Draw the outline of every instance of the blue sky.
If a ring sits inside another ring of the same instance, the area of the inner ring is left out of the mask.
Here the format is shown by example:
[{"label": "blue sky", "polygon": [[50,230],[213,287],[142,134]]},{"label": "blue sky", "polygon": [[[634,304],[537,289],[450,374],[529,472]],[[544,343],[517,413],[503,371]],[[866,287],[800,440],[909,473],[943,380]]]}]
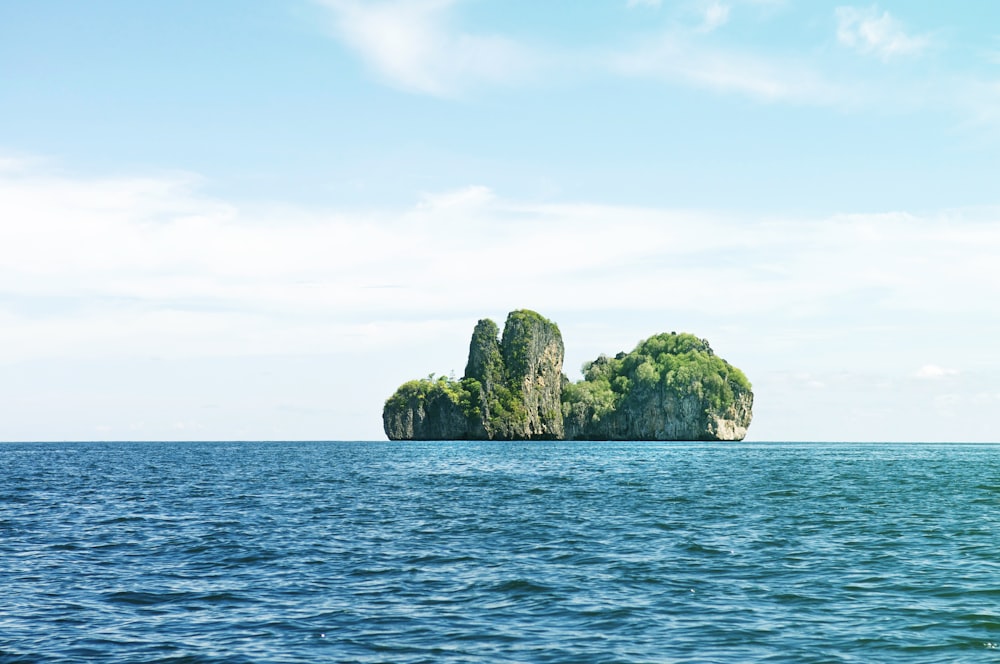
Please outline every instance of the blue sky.
[{"label": "blue sky", "polygon": [[179,439],[380,439],[382,402],[403,380],[433,372],[461,374],[474,322],[525,306],[559,322],[567,347],[566,373],[575,380],[583,361],[629,348],[655,332],[689,331],[708,338],[718,353],[746,371],[756,390],[754,440],[996,440],[991,414],[1000,410],[1000,205],[996,184],[1000,136],[1000,10],[990,2],[823,3],[786,0],[610,0],[589,2],[288,0],[150,3],[145,2],[0,2],[0,369],[0,440]]}]

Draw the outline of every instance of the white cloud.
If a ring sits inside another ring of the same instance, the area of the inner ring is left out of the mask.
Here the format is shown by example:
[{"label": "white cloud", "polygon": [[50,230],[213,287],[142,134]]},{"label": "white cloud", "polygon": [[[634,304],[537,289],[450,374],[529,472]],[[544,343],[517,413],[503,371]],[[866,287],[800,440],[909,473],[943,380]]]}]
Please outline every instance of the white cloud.
[{"label": "white cloud", "polygon": [[[770,319],[773,326],[800,327],[812,320],[843,316],[848,330],[860,326],[857,302],[867,302],[868,313],[883,311],[957,317],[979,315],[983,303],[1000,300],[1000,213],[843,215],[824,219],[744,218],[694,211],[586,204],[540,205],[507,200],[482,186],[426,195],[408,209],[343,213],[327,210],[246,208],[202,195],[194,178],[74,178],[41,171],[0,176],[0,360],[45,356],[121,354],[181,355],[339,352],[346,349],[388,347],[409,336],[413,344],[440,334],[441,327],[490,311],[527,307],[544,311],[685,312],[683,316]],[[920,371],[927,377],[951,371],[929,365]]]},{"label": "white cloud", "polygon": [[332,11],[337,34],[389,83],[406,90],[440,96],[453,96],[478,83],[502,83],[520,79],[532,68],[533,56],[526,47],[502,36],[467,33],[455,28],[450,22],[450,12],[456,0],[403,0],[372,2],[360,0],[315,0]]},{"label": "white cloud", "polygon": [[[880,386],[888,380],[906,392],[900,413],[941,384],[973,394],[986,391],[967,374],[948,367],[977,365],[977,375],[992,375],[993,341],[1000,330],[982,304],[1000,300],[1000,209],[920,215],[902,213],[839,215],[820,219],[734,216],[702,211],[570,203],[543,204],[512,201],[481,185],[424,195],[406,208],[349,211],[243,206],[203,195],[196,177],[102,178],[60,175],[38,164],[0,175],[0,362],[10,368],[31,360],[72,367],[93,363],[127,365],[146,357],[207,366],[224,358],[311,357],[378,358],[378,378],[360,378],[335,389],[365,414],[356,427],[376,436],[379,399],[405,377],[462,368],[469,331],[477,318],[527,306],[559,320],[567,337],[567,374],[597,353],[623,350],[649,334],[675,328],[707,335],[720,353],[748,372],[761,390],[759,434],[766,437],[794,435],[779,425],[789,409],[773,405],[776,393],[806,409],[822,395],[849,408],[868,398],[873,414],[892,407]],[[960,345],[945,342],[958,327],[979,330]],[[23,396],[41,412],[50,407],[43,393]],[[819,414],[803,410],[799,420],[806,432]],[[861,378],[845,386],[836,377],[847,369]],[[930,379],[956,377],[944,383],[900,379],[907,375]],[[907,435],[880,429],[879,437]]]},{"label": "white cloud", "polygon": [[437,211],[452,210],[464,210],[480,208],[493,202],[495,197],[492,191],[487,187],[479,185],[467,187],[453,191],[423,194],[417,208],[419,210]]},{"label": "white cloud", "polygon": [[[727,94],[741,95],[764,102],[836,107],[843,109],[932,109],[960,115],[974,130],[1000,125],[1000,86],[993,80],[953,70],[918,82],[902,79],[880,80],[872,71],[854,76],[834,72],[817,54],[742,48],[706,36],[731,20],[734,9],[749,10],[764,18],[788,4],[783,0],[687,0],[677,13],[696,19],[686,28],[675,27],[658,35],[632,34],[624,45],[594,43],[569,47],[526,43],[502,34],[465,28],[458,19],[461,0],[312,0],[330,12],[334,34],[388,84],[412,92],[442,97],[463,97],[483,86],[512,86],[554,78],[566,80],[604,74],[654,80]],[[931,45],[930,36],[908,33],[900,22],[887,11],[872,7],[841,6],[835,9],[838,41],[845,46],[884,60],[921,53]],[[628,0],[627,7],[658,7],[662,0]],[[20,159],[0,163],[0,172],[20,166]]]},{"label": "white cloud", "polygon": [[[314,0],[332,12],[337,36],[352,49],[389,84],[414,92],[446,97],[459,96],[479,84],[513,84],[537,77],[544,72],[576,72],[584,62],[593,71],[610,71],[617,75],[655,78],[719,91],[742,93],[762,100],[822,104],[842,104],[849,95],[844,89],[827,81],[810,67],[781,58],[708,46],[691,37],[714,30],[729,21],[730,5],[714,0],[699,2],[696,6],[701,22],[690,34],[675,30],[657,39],[641,41],[640,46],[610,50],[597,45],[562,52],[554,48],[541,51],[501,35],[465,32],[455,24],[453,15],[458,0],[402,0],[374,2],[355,0]],[[629,0],[628,7],[659,7],[659,0]]]},{"label": "white cloud", "polygon": [[840,43],[865,54],[872,54],[887,60],[895,56],[916,54],[922,51],[929,45],[930,41],[926,36],[907,34],[900,22],[890,15],[888,11],[880,12],[876,6],[865,8],[842,6],[835,10],[837,21],[837,38]]},{"label": "white cloud", "polygon": [[23,170],[29,166],[29,162],[27,160],[9,156],[0,156],[0,174],[7,174],[16,173]]},{"label": "white cloud", "polygon": [[922,379],[938,379],[957,375],[961,372],[957,370],[943,367],[933,364],[926,364],[916,371],[912,376]]},{"label": "white cloud", "polygon": [[625,76],[657,78],[721,92],[741,94],[764,101],[827,105],[852,103],[854,94],[849,90],[829,81],[809,66],[783,58],[772,58],[752,53],[706,45],[679,32],[673,31],[647,41],[626,52],[612,54],[607,58],[613,70]]},{"label": "white cloud", "polygon": [[723,25],[728,22],[730,13],[730,6],[721,3],[716,0],[712,0],[703,6],[703,22],[700,29],[705,32],[709,32]]}]

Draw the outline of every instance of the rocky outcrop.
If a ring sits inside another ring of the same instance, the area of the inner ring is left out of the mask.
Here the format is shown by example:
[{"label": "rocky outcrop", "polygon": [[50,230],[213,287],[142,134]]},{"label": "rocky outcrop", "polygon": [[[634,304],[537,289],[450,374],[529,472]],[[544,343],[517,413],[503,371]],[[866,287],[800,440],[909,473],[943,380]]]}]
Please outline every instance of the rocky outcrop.
[{"label": "rocky outcrop", "polygon": [[716,410],[695,395],[680,396],[661,389],[646,394],[634,395],[604,418],[594,418],[592,413],[583,408],[565,418],[565,438],[571,440],[736,441],[744,439],[750,422],[753,397],[751,393],[741,394],[733,404],[723,409]]},{"label": "rocky outcrop", "polygon": [[753,396],[749,382],[740,371],[714,354],[707,341],[688,334],[656,335],[641,343],[630,353],[620,353],[614,358],[601,357],[586,366],[585,380],[565,387],[563,401],[566,438],[594,440],[743,440],[752,417]]},{"label": "rocky outcrop", "polygon": [[630,353],[620,353],[613,358],[602,356],[585,366],[585,379],[571,384],[562,373],[564,349],[558,326],[533,311],[521,310],[509,313],[501,339],[495,322],[485,319],[478,322],[473,333],[464,377],[458,381],[442,377],[411,381],[400,387],[386,402],[382,417],[386,435],[392,440],[542,440],[565,439],[588,440],[743,440],[752,417],[753,392],[743,373],[714,354],[707,341],[688,334],[660,334],[643,341]]},{"label": "rocky outcrop", "polygon": [[561,388],[564,347],[558,326],[533,311],[521,310],[509,313],[501,341],[498,328],[490,319],[479,320],[473,332],[465,375],[459,382],[444,378],[411,381],[401,386],[386,403],[383,412],[383,423],[386,434],[391,440],[462,440],[471,439],[528,440],[558,439],[563,437]]},{"label": "rocky outcrop", "polygon": [[478,397],[479,414],[476,418],[477,434],[474,438],[492,438],[495,433],[496,425],[502,416],[502,412],[497,403],[497,394],[505,385],[505,370],[498,337],[499,331],[496,324],[491,319],[482,319],[477,323],[471,339],[468,360],[463,381],[466,385],[471,386]]},{"label": "rocky outcrop", "polygon": [[728,440],[737,441],[745,439],[752,417],[753,393],[749,390],[736,395],[733,403],[723,409],[716,411],[708,410],[709,420],[705,429],[706,434],[705,439],[712,440]]},{"label": "rocky outcrop", "polygon": [[429,385],[424,385],[419,381],[412,381],[399,388],[397,392],[383,410],[383,428],[391,440],[434,440],[475,438],[471,430],[469,419],[463,411],[459,402],[447,391],[431,380]]},{"label": "rocky outcrop", "polygon": [[561,405],[562,370],[564,347],[558,326],[530,310],[510,312],[506,322],[500,347],[506,379],[506,388],[510,391],[518,416],[502,419],[496,432],[503,439],[558,439],[563,437],[563,421]]}]

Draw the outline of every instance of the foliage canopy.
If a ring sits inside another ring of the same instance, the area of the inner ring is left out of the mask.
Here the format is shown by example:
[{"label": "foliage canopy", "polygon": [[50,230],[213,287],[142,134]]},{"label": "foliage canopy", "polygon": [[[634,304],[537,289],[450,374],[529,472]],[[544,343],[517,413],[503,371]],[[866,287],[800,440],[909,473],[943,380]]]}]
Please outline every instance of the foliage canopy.
[{"label": "foliage canopy", "polygon": [[584,380],[566,385],[562,391],[563,415],[585,412],[592,421],[598,421],[628,402],[646,398],[652,391],[661,389],[679,397],[695,395],[713,410],[722,410],[733,404],[738,394],[751,392],[751,384],[744,374],[714,353],[707,341],[690,334],[663,333],[640,342],[631,353],[620,353],[613,358],[603,355],[583,366]]}]

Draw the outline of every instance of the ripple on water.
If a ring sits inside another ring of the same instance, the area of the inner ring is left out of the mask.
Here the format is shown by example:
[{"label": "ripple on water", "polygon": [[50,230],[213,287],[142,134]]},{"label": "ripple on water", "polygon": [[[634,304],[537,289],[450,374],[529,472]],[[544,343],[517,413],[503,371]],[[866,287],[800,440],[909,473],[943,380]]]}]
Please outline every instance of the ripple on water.
[{"label": "ripple on water", "polygon": [[629,662],[962,662],[994,658],[1000,633],[999,547],[1000,449],[994,446],[588,443],[534,445],[489,443],[183,443],[156,444],[33,444],[0,446],[0,579],[0,662],[438,662]]}]

